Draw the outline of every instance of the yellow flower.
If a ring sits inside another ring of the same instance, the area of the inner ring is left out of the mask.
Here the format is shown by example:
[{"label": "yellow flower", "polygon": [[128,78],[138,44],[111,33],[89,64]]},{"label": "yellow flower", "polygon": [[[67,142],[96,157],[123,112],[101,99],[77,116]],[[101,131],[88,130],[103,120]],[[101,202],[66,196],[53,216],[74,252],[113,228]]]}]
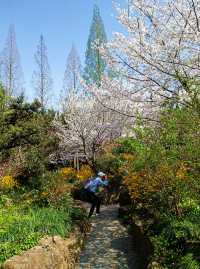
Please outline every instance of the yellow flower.
[{"label": "yellow flower", "polygon": [[59,174],[60,177],[65,180],[75,179],[80,180],[80,181],[85,180],[93,176],[93,172],[91,168],[87,165],[82,165],[79,171],[78,171],[71,167],[67,167],[60,169]]},{"label": "yellow flower", "polygon": [[43,198],[48,196],[48,192],[42,192],[41,195],[42,199]]},{"label": "yellow flower", "polygon": [[183,180],[187,179],[187,168],[184,163],[181,163],[179,168],[178,169],[176,173],[176,177],[181,180]]},{"label": "yellow flower", "polygon": [[129,191],[129,193],[132,199],[134,200],[138,198],[140,194],[140,190],[142,179],[140,175],[138,173],[134,172],[130,172],[127,176],[124,177],[124,182],[126,185]]},{"label": "yellow flower", "polygon": [[0,178],[0,188],[3,189],[9,189],[14,187],[18,185],[14,178],[12,176],[6,175],[8,176],[4,176]]},{"label": "yellow flower", "polygon": [[74,168],[70,167],[65,167],[61,169],[60,168],[59,175],[62,179],[70,180],[69,179],[77,178],[76,177],[76,170]]},{"label": "yellow flower", "polygon": [[85,180],[93,176],[93,172],[91,168],[87,165],[82,165],[80,169],[81,170],[77,172],[77,179],[83,181],[81,180]]}]

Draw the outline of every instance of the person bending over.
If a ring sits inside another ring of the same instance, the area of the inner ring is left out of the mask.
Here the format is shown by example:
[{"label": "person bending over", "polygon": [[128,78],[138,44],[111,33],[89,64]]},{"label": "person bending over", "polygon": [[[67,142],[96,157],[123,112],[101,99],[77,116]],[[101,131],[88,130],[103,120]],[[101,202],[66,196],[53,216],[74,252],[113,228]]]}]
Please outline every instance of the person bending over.
[{"label": "person bending over", "polygon": [[90,218],[93,214],[96,207],[96,214],[99,214],[100,212],[101,200],[103,200],[99,197],[98,197],[97,193],[99,189],[99,187],[104,187],[108,186],[108,182],[106,174],[102,173],[104,172],[99,172],[97,177],[89,181],[89,183],[85,186],[86,196],[87,194],[87,199],[91,204],[91,206],[90,211],[88,217]]}]

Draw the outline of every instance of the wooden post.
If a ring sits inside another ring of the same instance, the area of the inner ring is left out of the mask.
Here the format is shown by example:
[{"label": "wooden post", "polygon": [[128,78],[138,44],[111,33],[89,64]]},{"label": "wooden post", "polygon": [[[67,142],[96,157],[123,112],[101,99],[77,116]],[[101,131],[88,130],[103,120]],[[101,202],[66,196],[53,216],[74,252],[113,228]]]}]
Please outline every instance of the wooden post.
[{"label": "wooden post", "polygon": [[78,172],[80,167],[79,166],[79,155],[77,151],[76,155],[77,161],[77,170]]},{"label": "wooden post", "polygon": [[76,154],[75,152],[74,159],[74,167],[76,170]]}]

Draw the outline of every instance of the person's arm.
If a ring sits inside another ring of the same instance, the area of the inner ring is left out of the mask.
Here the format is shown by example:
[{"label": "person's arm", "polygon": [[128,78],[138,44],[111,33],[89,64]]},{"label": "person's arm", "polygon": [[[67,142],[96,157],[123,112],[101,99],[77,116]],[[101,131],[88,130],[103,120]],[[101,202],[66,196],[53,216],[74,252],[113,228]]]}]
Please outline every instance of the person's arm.
[{"label": "person's arm", "polygon": [[108,180],[104,180],[104,182],[100,177],[98,181],[99,185],[104,186],[108,186]]}]

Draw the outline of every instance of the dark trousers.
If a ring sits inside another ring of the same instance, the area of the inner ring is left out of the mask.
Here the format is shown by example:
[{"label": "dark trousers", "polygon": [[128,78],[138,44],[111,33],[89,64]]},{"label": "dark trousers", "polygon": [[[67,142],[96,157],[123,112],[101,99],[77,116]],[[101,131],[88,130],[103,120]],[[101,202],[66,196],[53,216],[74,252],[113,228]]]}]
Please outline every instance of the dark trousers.
[{"label": "dark trousers", "polygon": [[87,190],[86,191],[87,199],[90,204],[91,202],[91,207],[90,209],[89,216],[90,218],[93,214],[96,207],[96,213],[100,213],[100,211],[101,199],[95,195],[96,194]]}]

